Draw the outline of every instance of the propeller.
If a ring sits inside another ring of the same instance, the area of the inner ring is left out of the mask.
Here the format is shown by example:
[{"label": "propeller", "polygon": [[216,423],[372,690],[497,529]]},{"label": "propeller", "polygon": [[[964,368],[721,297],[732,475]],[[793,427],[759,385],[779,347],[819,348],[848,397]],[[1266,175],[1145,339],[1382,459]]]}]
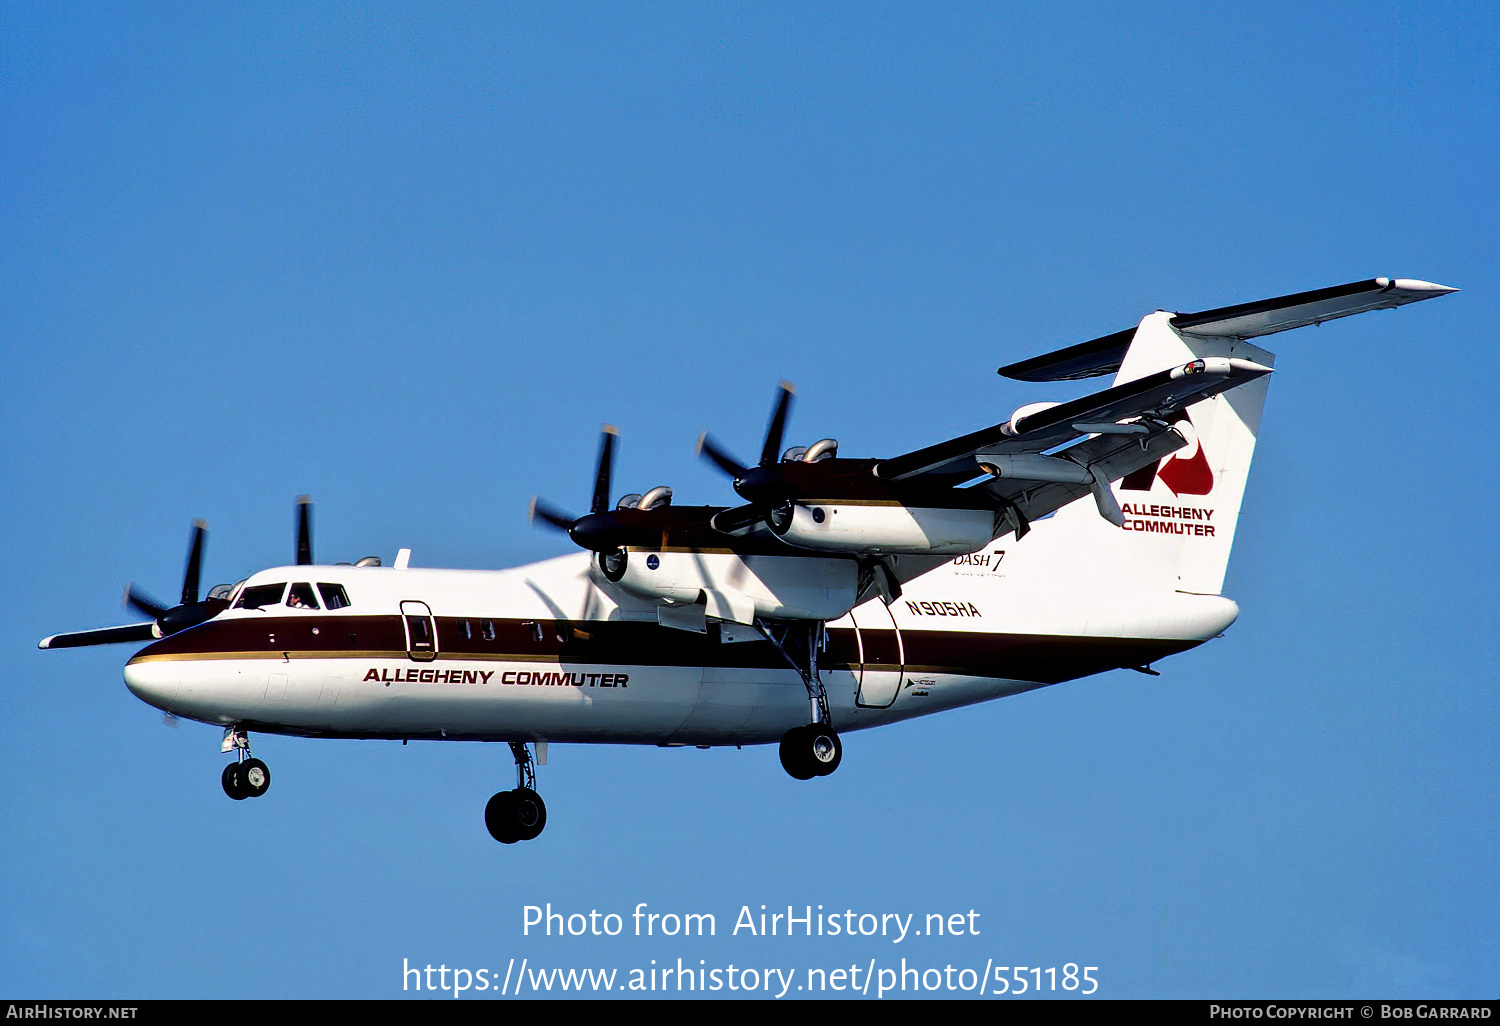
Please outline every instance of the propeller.
[{"label": "propeller", "polygon": [[296,519],[297,523],[296,544],[296,565],[313,565],[311,538],[311,514],[312,500],[310,496],[303,494],[296,499]]},{"label": "propeller", "polygon": [[630,511],[644,511],[670,503],[672,491],[664,486],[654,488],[643,495],[635,494],[624,496],[614,510],[609,509],[614,459],[619,429],[605,424],[602,434],[590,512],[578,518],[534,496],[531,502],[529,518],[534,524],[539,522],[566,533],[575,544],[599,554],[600,566],[607,578],[616,581],[623,575],[626,564],[625,538],[631,527],[639,529],[640,523],[629,524]]},{"label": "propeller", "polygon": [[618,437],[618,429],[611,425],[605,425],[602,431],[601,446],[596,468],[594,490],[589,514],[578,518],[533,496],[528,517],[534,523],[540,521],[566,533],[579,546],[602,554],[617,550],[620,544],[612,539],[618,532],[618,518],[609,511],[609,497],[611,488],[614,456]]},{"label": "propeller", "polygon": [[544,502],[538,496],[532,499],[529,518],[534,524],[537,520],[565,532],[579,546],[603,554],[615,552],[620,546],[613,536],[618,534],[618,518],[608,510],[612,480],[614,456],[618,438],[618,429],[611,425],[605,425],[601,433],[601,446],[596,466],[594,489],[589,513],[581,517],[576,517]]},{"label": "propeller", "polygon": [[193,521],[192,531],[179,603],[169,607],[133,584],[127,585],[123,603],[155,621],[155,628],[160,636],[165,636],[206,621],[226,607],[228,602],[218,598],[198,600],[203,555],[206,543],[207,524],[201,519]]},{"label": "propeller", "polygon": [[785,428],[795,390],[791,384],[783,380],[778,384],[778,392],[758,465],[751,467],[742,464],[705,431],[698,440],[698,453],[731,477],[735,491],[751,505],[725,511],[714,518],[714,525],[718,530],[729,532],[747,527],[763,519],[773,524],[790,522],[791,496],[785,477],[777,465]]}]

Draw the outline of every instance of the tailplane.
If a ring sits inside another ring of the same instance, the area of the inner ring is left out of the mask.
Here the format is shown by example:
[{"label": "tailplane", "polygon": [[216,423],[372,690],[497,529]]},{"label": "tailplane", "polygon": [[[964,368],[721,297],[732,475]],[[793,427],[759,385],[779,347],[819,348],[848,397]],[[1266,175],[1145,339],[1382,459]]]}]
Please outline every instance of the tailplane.
[{"label": "tailplane", "polygon": [[[1036,536],[1016,545],[1018,557],[1027,547],[1048,552],[1033,551],[1017,562],[1036,567],[1070,565],[1100,585],[1163,586],[1182,592],[1215,596],[1221,592],[1248,476],[1270,377],[1266,374],[1178,410],[1171,419],[1188,444],[1113,483],[1123,520],[1121,527],[1102,519],[1090,500],[1074,501],[1037,526]],[[1379,278],[1368,281],[1191,314],[1158,311],[1145,317],[1137,327],[1000,369],[1002,374],[1026,381],[1072,380],[1116,371],[1114,385],[1119,386],[1193,360],[1226,357],[1271,368],[1275,357],[1247,339],[1374,309],[1388,309],[1458,290],[1416,280]]]}]

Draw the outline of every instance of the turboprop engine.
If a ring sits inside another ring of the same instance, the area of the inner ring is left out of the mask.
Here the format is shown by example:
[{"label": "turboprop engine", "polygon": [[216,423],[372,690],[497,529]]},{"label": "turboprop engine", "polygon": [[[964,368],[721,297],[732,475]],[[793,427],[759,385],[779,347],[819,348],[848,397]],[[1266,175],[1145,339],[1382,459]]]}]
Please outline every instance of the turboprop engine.
[{"label": "turboprop engine", "polygon": [[657,604],[659,619],[665,625],[703,631],[708,617],[750,626],[758,619],[827,621],[841,618],[854,606],[859,590],[861,567],[852,559],[785,554],[745,554],[720,548],[721,538],[709,524],[713,511],[710,507],[673,508],[671,488],[663,486],[624,496],[612,511],[608,507],[616,438],[616,429],[606,426],[602,437],[590,513],[576,518],[533,498],[532,521],[566,532],[575,543],[595,553],[590,572],[599,585]]},{"label": "turboprop engine", "polygon": [[713,528],[730,535],[762,523],[785,543],[800,549],[860,556],[908,555],[959,555],[978,551],[996,535],[996,510],[977,501],[974,508],[931,502],[878,481],[871,472],[870,461],[838,459],[838,441],[829,438],[789,449],[777,460],[793,394],[792,386],[782,381],[757,465],[745,465],[705,433],[699,439],[699,453],[734,480],[734,489],[748,504],[715,515]]},{"label": "turboprop engine", "polygon": [[995,510],[907,506],[893,501],[886,504],[845,503],[793,504],[783,523],[770,522],[771,529],[788,544],[810,550],[873,554],[959,555],[974,552],[986,546],[997,532]]}]

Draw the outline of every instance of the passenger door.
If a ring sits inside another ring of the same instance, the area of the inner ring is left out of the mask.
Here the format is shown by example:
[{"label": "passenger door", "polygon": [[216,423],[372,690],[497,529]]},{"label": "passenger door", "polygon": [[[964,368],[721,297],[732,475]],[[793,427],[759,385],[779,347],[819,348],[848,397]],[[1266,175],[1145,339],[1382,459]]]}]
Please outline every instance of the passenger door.
[{"label": "passenger door", "polygon": [[428,606],[423,602],[412,600],[404,600],[400,604],[409,656],[414,661],[432,661],[438,656],[437,637],[434,619]]},{"label": "passenger door", "polygon": [[855,705],[866,708],[889,708],[899,692],[904,674],[904,646],[899,629],[888,607],[876,600],[861,606],[850,614],[854,623],[860,662]]}]

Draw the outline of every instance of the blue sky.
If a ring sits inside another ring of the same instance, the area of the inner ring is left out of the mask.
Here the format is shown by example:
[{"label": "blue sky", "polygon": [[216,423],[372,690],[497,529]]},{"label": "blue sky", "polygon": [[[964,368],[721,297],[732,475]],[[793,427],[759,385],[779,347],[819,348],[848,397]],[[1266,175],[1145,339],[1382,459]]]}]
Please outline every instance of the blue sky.
[{"label": "blue sky", "polygon": [[[4,327],[0,519],[10,550],[2,630],[12,661],[0,725],[0,995],[15,997],[398,997],[403,962],[503,971],[512,957],[555,966],[741,965],[1094,965],[1106,997],[1495,996],[1499,946],[1494,502],[1495,173],[1500,105],[1500,15],[1487,4],[1038,5],[126,5],[10,3],[0,15],[0,323]],[[840,772],[808,786],[785,776],[772,748],[702,751],[555,745],[540,780],[551,818],[539,842],[502,849],[483,832],[483,802],[514,778],[503,746],[257,739],[276,781],[265,800],[231,804],[219,790],[218,730],[186,722],[171,730],[120,681],[129,646],[39,653],[42,635],[130,621],[116,598],[128,580],[167,598],[178,589],[191,519],[211,523],[205,575],[216,583],[291,560],[293,497],[316,498],[316,553],[329,562],[411,546],[416,565],[504,567],[561,553],[568,543],[525,524],[531,494],[582,510],[602,421],[621,426],[617,492],[670,482],[682,502],[731,502],[728,484],[692,453],[701,429],[752,454],[780,377],[800,390],[789,438],[839,437],[844,455],[890,455],[1004,419],[1018,404],[1085,391],[998,379],[997,365],[1126,327],[1154,308],[1201,309],[1381,275],[1425,278],[1465,289],[1455,297],[1275,337],[1279,358],[1226,589],[1243,611],[1225,638],[1160,664],[1160,679],[1118,672],[848,738]],[[980,935],[907,940],[725,937],[741,905],[906,913],[979,912]],[[523,906],[710,913],[721,924],[714,940],[523,937]]]}]

